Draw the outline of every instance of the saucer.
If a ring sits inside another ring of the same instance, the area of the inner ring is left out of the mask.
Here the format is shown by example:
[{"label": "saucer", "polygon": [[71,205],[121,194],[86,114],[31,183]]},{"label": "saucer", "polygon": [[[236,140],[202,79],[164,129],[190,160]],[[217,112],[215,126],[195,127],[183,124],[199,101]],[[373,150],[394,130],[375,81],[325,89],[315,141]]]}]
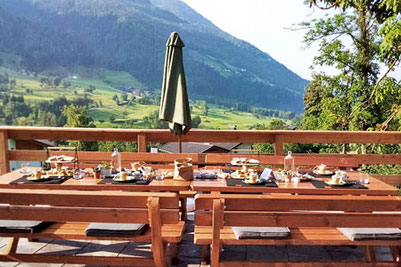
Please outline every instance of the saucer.
[{"label": "saucer", "polygon": [[315,170],[314,172],[313,170],[313,173],[319,175],[330,176],[334,174],[335,173],[327,170],[323,173]]}]

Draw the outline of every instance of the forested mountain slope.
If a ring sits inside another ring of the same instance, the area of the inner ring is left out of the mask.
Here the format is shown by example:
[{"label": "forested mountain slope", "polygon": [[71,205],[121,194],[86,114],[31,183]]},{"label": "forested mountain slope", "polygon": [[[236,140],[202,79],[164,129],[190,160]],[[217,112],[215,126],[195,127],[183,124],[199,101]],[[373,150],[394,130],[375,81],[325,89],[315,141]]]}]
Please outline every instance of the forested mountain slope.
[{"label": "forested mountain slope", "polygon": [[[216,103],[220,101],[245,103],[250,105],[301,112],[303,111],[302,93],[307,82],[270,57],[250,44],[235,38],[222,31],[182,2],[178,0],[1,0],[0,4],[0,52],[16,55],[20,58],[19,67],[38,72],[61,66],[67,67],[80,66],[126,71],[151,88],[159,89],[161,85],[166,41],[172,31],[178,31],[185,43],[184,57],[190,98],[207,99]],[[272,41],[279,42],[272,37]]]}]

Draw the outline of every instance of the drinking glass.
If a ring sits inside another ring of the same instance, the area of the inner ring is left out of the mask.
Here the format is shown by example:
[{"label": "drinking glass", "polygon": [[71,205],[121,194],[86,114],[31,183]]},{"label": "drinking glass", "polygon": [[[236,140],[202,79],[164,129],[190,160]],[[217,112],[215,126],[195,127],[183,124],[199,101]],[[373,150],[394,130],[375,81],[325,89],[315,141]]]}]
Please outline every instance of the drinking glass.
[{"label": "drinking glass", "polygon": [[359,176],[359,180],[361,184],[369,184],[369,174],[365,173],[360,173]]},{"label": "drinking glass", "polygon": [[29,168],[30,164],[31,163],[27,162],[22,164],[21,163],[22,170],[19,172],[26,174],[27,174],[31,173],[31,169]]},{"label": "drinking glass", "polygon": [[160,170],[157,170],[156,173],[155,179],[158,180],[164,180],[164,172]]}]

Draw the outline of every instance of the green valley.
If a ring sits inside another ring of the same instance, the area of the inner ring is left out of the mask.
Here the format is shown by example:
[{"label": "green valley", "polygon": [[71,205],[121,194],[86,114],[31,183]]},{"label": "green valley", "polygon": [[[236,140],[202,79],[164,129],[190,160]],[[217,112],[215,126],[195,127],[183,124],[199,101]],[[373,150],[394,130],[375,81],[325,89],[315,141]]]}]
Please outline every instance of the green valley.
[{"label": "green valley", "polygon": [[[65,98],[69,102],[87,107],[88,116],[93,120],[95,127],[117,127],[146,128],[150,127],[145,121],[157,116],[160,94],[157,90],[147,88],[127,72],[112,71],[101,69],[82,69],[78,70],[88,76],[69,77],[61,80],[71,85],[67,87],[43,84],[42,78],[47,77],[39,74],[36,78],[33,74],[22,73],[11,69],[2,67],[0,72],[3,76],[7,75],[9,80],[15,80],[15,84],[7,87],[6,93],[17,98],[22,97],[27,105],[33,106]],[[250,111],[245,111],[230,107],[214,104],[208,104],[204,101],[191,99],[192,118],[199,116],[201,122],[198,128],[209,129],[229,129],[230,125],[236,125],[238,129],[249,129],[256,124],[268,124],[273,117],[269,116],[257,115]],[[19,125],[37,125],[33,118],[17,117],[12,124]],[[120,91],[113,88],[135,88],[136,96],[129,92]],[[284,122],[291,123],[287,117]]]}]

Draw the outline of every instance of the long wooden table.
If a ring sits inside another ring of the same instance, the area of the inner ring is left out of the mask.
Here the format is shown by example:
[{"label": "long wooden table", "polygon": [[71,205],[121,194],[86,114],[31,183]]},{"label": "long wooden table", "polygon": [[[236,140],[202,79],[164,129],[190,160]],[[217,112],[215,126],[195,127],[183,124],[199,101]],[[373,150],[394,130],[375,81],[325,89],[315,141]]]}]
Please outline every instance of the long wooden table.
[{"label": "long wooden table", "polygon": [[[186,192],[190,189],[190,182],[188,181],[168,179],[158,180],[153,179],[148,185],[137,185],[128,183],[108,184],[98,184],[102,179],[96,179],[93,177],[87,177],[77,180],[71,178],[60,184],[30,183],[25,183],[12,184],[10,183],[22,177],[27,174],[22,174],[20,169],[0,176],[0,188],[9,189],[39,189],[62,190],[87,190],[100,191],[104,190],[129,191],[133,192],[137,191],[156,192],[177,192],[175,193]],[[187,214],[186,208],[187,196],[184,194],[180,194],[180,203],[181,219],[186,222]]]},{"label": "long wooden table", "polygon": [[133,191],[159,191],[177,192],[189,190],[191,182],[171,179],[157,180],[153,179],[148,185],[138,185],[126,183],[112,184],[98,184],[102,179],[96,179],[93,177],[85,177],[79,180],[71,178],[60,184],[46,184],[38,182],[39,183],[21,184],[9,184],[25,175],[18,170],[16,170],[0,176],[0,188],[8,188],[31,189],[47,189],[70,190],[110,190]]},{"label": "long wooden table", "polygon": [[[326,195],[378,195],[376,196],[385,195],[398,195],[398,189],[379,180],[370,176],[370,183],[365,185],[369,189],[353,189],[344,187],[330,188],[332,187],[318,188],[314,187],[310,182],[300,182],[296,184],[291,182],[279,182],[277,187],[253,186],[227,186],[226,180],[222,179],[212,180],[205,179],[201,180],[194,180],[191,184],[191,190],[198,192],[216,192],[239,193],[286,193],[303,194]],[[347,172],[350,180],[359,180],[359,172]],[[328,180],[329,179],[316,178],[320,180]]]}]

